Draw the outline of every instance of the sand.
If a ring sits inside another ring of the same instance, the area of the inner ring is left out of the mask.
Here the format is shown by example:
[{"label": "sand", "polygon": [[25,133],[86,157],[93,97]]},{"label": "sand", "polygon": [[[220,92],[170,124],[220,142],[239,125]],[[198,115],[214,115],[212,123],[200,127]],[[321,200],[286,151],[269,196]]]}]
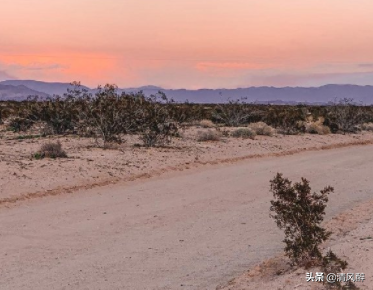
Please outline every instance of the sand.
[{"label": "sand", "polygon": [[319,285],[305,283],[305,269],[289,270],[282,257],[282,233],[269,217],[269,180],[278,172],[282,172],[292,180],[307,177],[316,191],[329,184],[335,187],[328,206],[326,223],[335,233],[325,248],[329,247],[349,262],[348,272],[365,272],[366,281],[357,285],[364,289],[373,289],[372,253],[373,197],[371,174],[373,170],[373,133],[350,135],[316,135],[259,137],[255,140],[225,138],[217,142],[197,142],[195,138],[198,128],[190,128],[184,134],[184,138],[177,139],[167,148],[144,148],[133,146],[139,141],[134,138],[116,149],[104,150],[93,146],[94,140],[76,138],[69,136],[59,138],[70,158],[35,160],[30,157],[46,139],[18,140],[15,135],[4,132],[0,141],[0,180],[1,184],[0,229],[1,280],[0,289],[236,289],[320,289]]},{"label": "sand", "polygon": [[[96,186],[102,186],[122,180],[128,181],[146,177],[157,176],[164,173],[199,167],[211,164],[228,163],[246,159],[285,154],[292,154],[306,150],[317,150],[347,145],[373,142],[373,132],[350,135],[307,135],[291,136],[277,135],[273,137],[257,136],[256,140],[226,137],[217,142],[196,142],[197,132],[208,129],[196,128],[188,128],[182,133],[183,137],[175,139],[167,148],[152,148],[136,147],[140,142],[137,137],[129,137],[123,145],[115,145],[115,149],[103,149],[96,146],[95,140],[87,138],[80,138],[72,136],[29,139],[20,139],[23,135],[2,131],[0,137],[0,204],[4,201],[15,201],[28,197],[55,194]],[[42,144],[49,141],[60,141],[68,155],[67,159],[50,159],[36,160],[31,156],[37,152]]]}]

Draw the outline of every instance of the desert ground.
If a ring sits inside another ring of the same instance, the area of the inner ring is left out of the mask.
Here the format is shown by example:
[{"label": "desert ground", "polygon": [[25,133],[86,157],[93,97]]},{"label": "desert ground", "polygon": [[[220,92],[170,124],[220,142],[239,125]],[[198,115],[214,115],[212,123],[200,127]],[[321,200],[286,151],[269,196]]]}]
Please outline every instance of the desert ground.
[{"label": "desert ground", "polygon": [[[135,137],[128,138],[124,143],[105,150],[96,146],[93,139],[69,136],[45,138],[31,138],[1,130],[0,147],[0,234],[1,276],[0,289],[253,289],[323,289],[321,284],[305,283],[306,269],[289,269],[282,254],[282,233],[269,217],[270,200],[269,181],[277,172],[281,172],[294,181],[306,176],[315,191],[327,185],[333,185],[336,191],[330,197],[325,225],[333,231],[332,239],[324,246],[349,261],[348,272],[365,273],[366,282],[356,284],[363,289],[373,289],[373,269],[371,261],[373,257],[373,180],[373,133],[318,135],[307,134],[292,136],[283,135],[257,136],[254,140],[227,137],[215,142],[196,142],[196,133],[207,128],[187,128],[168,146],[160,148],[146,148],[137,145],[138,141]],[[48,140],[59,140],[67,154],[67,158],[37,160],[31,156]]]}]

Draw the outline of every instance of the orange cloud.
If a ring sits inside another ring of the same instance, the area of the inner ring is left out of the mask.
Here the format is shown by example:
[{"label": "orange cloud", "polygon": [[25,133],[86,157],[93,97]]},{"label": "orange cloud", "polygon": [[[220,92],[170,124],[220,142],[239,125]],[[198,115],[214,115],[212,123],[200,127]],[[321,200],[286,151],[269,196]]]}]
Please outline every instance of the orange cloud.
[{"label": "orange cloud", "polygon": [[0,56],[0,60],[1,68],[11,74],[15,75],[19,78],[31,79],[29,78],[42,79],[48,81],[63,81],[82,80],[99,83],[106,79],[107,75],[115,69],[115,60],[103,55],[86,55],[63,54],[65,55],[49,56],[27,55],[10,55]]},{"label": "orange cloud", "polygon": [[248,69],[249,69],[253,70],[266,68],[268,65],[259,64],[243,62],[200,62],[195,65],[196,69],[202,71],[206,71],[212,69],[237,70]]}]

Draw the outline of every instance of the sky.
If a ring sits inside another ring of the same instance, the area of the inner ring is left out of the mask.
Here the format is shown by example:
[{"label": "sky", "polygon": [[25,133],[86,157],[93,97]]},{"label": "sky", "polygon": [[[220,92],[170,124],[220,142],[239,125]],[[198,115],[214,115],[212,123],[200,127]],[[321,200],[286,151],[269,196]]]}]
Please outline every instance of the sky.
[{"label": "sky", "polygon": [[373,85],[373,0],[159,0],[0,0],[0,79],[30,79],[67,82],[78,81],[95,88],[99,84],[114,83],[121,87],[136,87],[146,85],[155,85],[167,88],[230,88],[256,86],[318,86],[326,84],[346,84]]}]

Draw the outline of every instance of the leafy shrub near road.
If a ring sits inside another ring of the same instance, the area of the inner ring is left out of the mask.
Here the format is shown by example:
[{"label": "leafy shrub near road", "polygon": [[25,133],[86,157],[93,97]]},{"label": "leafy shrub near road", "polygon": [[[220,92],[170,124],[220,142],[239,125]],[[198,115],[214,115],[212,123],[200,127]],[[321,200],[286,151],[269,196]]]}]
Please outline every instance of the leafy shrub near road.
[{"label": "leafy shrub near road", "polygon": [[[292,265],[308,268],[313,267],[318,267],[324,273],[324,277],[327,277],[329,273],[340,273],[347,268],[347,262],[339,258],[329,249],[325,255],[321,252],[320,245],[329,238],[332,233],[321,227],[321,222],[323,221],[328,200],[328,195],[335,190],[330,186],[327,186],[318,193],[312,191],[308,180],[302,177],[301,182],[293,183],[278,172],[277,174],[270,182],[270,187],[274,198],[271,202],[271,217],[275,220],[278,227],[284,231],[285,235],[285,254],[290,260]],[[358,289],[355,284],[350,281],[344,282],[336,280],[334,284],[327,284],[325,289]],[[328,282],[323,281],[323,284]]]},{"label": "leafy shrub near road", "polygon": [[320,265],[324,259],[319,246],[330,237],[331,233],[320,226],[324,218],[325,210],[328,200],[328,195],[334,191],[333,187],[327,186],[318,193],[312,191],[308,180],[302,177],[301,182],[292,183],[289,179],[285,178],[279,173],[270,181],[271,189],[274,198],[271,202],[271,217],[275,220],[278,227],[284,230],[285,236],[285,253],[290,259],[293,265],[308,266]]}]

